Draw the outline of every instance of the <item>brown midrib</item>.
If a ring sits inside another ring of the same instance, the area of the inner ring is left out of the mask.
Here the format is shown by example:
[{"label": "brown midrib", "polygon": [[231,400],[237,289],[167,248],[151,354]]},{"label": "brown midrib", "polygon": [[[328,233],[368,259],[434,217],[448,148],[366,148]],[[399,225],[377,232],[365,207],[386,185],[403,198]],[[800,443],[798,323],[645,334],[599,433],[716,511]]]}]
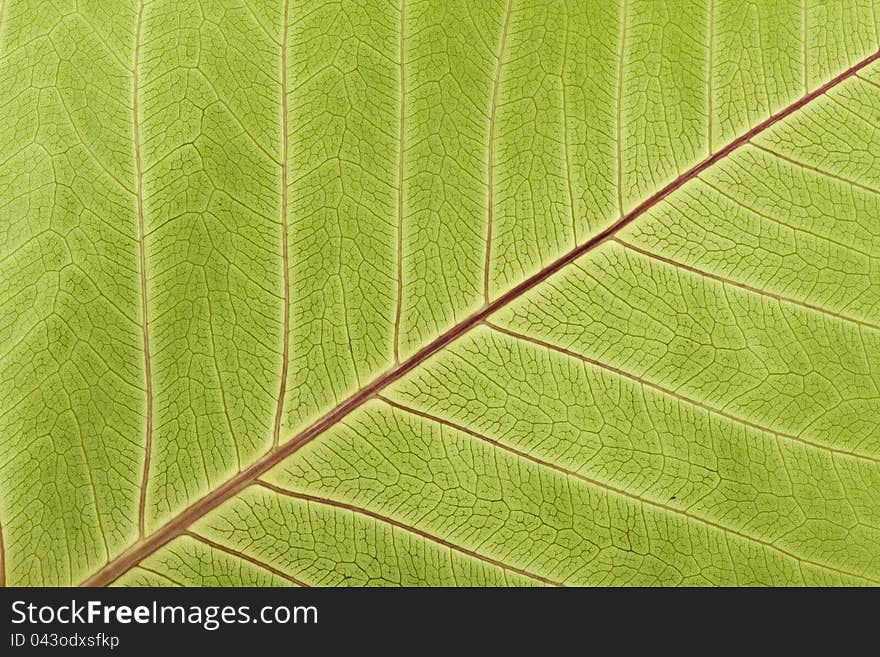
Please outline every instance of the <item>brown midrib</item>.
[{"label": "brown midrib", "polygon": [[144,1],[140,0],[138,4],[136,23],[133,67],[132,116],[135,159],[137,223],[142,322],[146,405],[145,452],[138,509],[138,531],[140,539],[145,536],[145,512],[151,462],[153,422],[153,392],[149,332],[146,263],[145,229],[143,191],[143,174],[139,118],[139,68],[140,46],[143,19]]},{"label": "brown midrib", "polygon": [[596,248],[676,190],[762,132],[798,110],[857,72],[880,58],[879,50],[754,127],[669,183],[597,235],[565,254],[446,331],[397,366],[375,379],[295,436],[191,505],[147,538],[137,542],[82,583],[86,586],[99,586],[111,583],[130,568],[177,536],[190,524],[232,497],[263,474],[337,423],[380,391],[397,381],[495,312],[523,295],[583,255]]}]

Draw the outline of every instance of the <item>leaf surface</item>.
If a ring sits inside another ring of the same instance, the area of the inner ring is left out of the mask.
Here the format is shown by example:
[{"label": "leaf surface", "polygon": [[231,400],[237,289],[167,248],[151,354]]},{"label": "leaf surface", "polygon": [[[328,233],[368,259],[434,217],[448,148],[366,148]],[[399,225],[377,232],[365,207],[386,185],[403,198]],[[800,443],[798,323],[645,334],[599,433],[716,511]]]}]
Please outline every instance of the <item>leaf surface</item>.
[{"label": "leaf surface", "polygon": [[880,583],[880,66],[880,14],[870,3],[606,2],[523,1],[362,3],[93,0],[57,6],[5,0],[0,15],[0,176],[0,578],[19,585],[311,586],[316,585],[839,585]]}]

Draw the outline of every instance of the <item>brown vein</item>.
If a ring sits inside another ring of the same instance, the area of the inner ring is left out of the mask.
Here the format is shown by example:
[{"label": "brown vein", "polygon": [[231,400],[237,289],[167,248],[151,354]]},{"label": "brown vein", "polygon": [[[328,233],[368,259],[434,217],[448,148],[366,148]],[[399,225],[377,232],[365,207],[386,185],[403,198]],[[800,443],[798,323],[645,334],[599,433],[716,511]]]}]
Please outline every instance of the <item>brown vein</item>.
[{"label": "brown vein", "polygon": [[569,137],[565,75],[565,63],[568,58],[568,30],[566,30],[564,36],[564,41],[562,61],[562,70],[560,75],[560,79],[562,110],[562,134],[563,152],[566,174],[566,183],[569,205],[570,218],[572,226],[574,247],[578,246],[578,234],[576,212],[571,174],[571,165],[568,141]]},{"label": "brown vein", "polygon": [[624,0],[621,9],[621,34],[619,42],[616,99],[616,128],[617,184],[618,210],[620,219],[624,218],[623,183],[623,160],[622,137],[623,80],[625,55],[625,45],[627,14],[627,0]]},{"label": "brown vein", "polygon": [[532,337],[487,321],[482,322],[491,329],[520,341],[530,343],[541,348],[565,355],[629,380],[712,414],[759,431],[825,451],[879,464],[880,458],[854,452],[815,442],[795,435],[782,432],[708,405],[622,369],[594,359],[574,351],[537,338]]},{"label": "brown vein", "polygon": [[709,156],[713,151],[713,83],[713,54],[714,32],[714,0],[709,0],[708,11],[708,46],[707,61],[708,65],[707,80],[707,115],[708,119],[707,134],[707,143]]},{"label": "brown vein", "polygon": [[153,391],[150,349],[147,288],[143,180],[143,174],[139,118],[139,65],[144,6],[144,0],[139,0],[136,20],[133,71],[133,104],[132,115],[136,181],[137,224],[142,321],[146,404],[145,454],[138,509],[138,532],[141,539],[145,537],[145,520],[146,498],[148,488],[152,448],[153,418]]},{"label": "brown vein", "polygon": [[809,93],[808,60],[808,15],[807,0],[802,0],[802,48],[803,70],[804,94]]},{"label": "brown vein", "polygon": [[778,152],[760,144],[752,142],[752,146],[762,151],[767,154],[798,167],[818,174],[823,176],[860,189],[871,193],[880,195],[880,189],[874,188],[859,182],[849,179],[828,171],[803,162]]},{"label": "brown vein", "polygon": [[249,555],[214,541],[192,531],[185,531],[183,534],[212,548],[249,563],[259,568],[275,575],[300,587],[309,587],[309,585],[282,571],[264,562]]},{"label": "brown vein", "polygon": [[602,231],[511,288],[491,302],[450,328],[403,361],[354,393],[302,431],[184,509],[147,538],[132,545],[84,581],[83,586],[101,586],[111,583],[141,560],[166,544],[195,521],[238,493],[263,474],[339,422],[382,390],[399,380],[438,352],[482,322],[492,314],[525,294],[582,256],[605,242],[686,183],[770,127],[880,58],[878,51],[830,80],[810,94],[806,95],[755,126],[648,197],[627,214]]},{"label": "brown vein", "polygon": [[213,312],[210,304],[208,304],[208,328],[211,338],[212,358],[217,375],[217,381],[228,430],[234,446],[236,454],[236,459],[239,470],[241,467],[241,456],[238,443],[234,438],[235,432],[229,411],[229,406],[227,402],[223,377],[218,356],[218,350],[214,327]]},{"label": "brown vein", "polygon": [[403,225],[404,203],[404,163],[405,115],[406,110],[405,97],[406,88],[405,63],[405,0],[400,0],[399,51],[399,131],[397,209],[397,293],[394,326],[393,346],[394,366],[400,363],[399,351],[400,327],[402,311],[403,283]]},{"label": "brown vein", "polygon": [[685,509],[677,508],[661,502],[586,476],[554,463],[515,448],[469,428],[383,397],[378,397],[387,404],[402,411],[434,423],[442,425],[486,443],[516,456],[583,482],[592,486],[676,515],[681,516],[698,523],[758,544],[800,562],[879,585],[880,581],[801,557],[768,541],[763,540],[740,531],[694,514]]},{"label": "brown vein", "polygon": [[880,89],[880,84],[871,80],[860,75],[856,74],[855,77],[859,79],[861,81],[867,84],[877,88]]},{"label": "brown vein", "polygon": [[727,277],[696,268],[676,260],[671,259],[641,248],[616,236],[612,240],[627,249],[651,259],[720,283],[737,288],[784,303],[794,305],[822,315],[828,316],[846,322],[876,330],[880,330],[880,325],[853,317],[847,316],[823,307],[782,295],[733,280]]},{"label": "brown vein", "polygon": [[287,89],[288,74],[287,67],[288,21],[288,0],[284,0],[282,16],[282,37],[280,46],[281,86],[281,202],[282,261],[284,294],[283,307],[283,346],[281,374],[275,415],[272,448],[277,448],[280,438],[282,417],[287,384],[289,361],[290,299],[288,228],[288,124]]},{"label": "brown vein", "polygon": [[494,205],[494,140],[498,100],[502,70],[510,19],[512,11],[513,0],[508,0],[505,11],[496,65],[491,102],[488,131],[487,158],[487,232],[483,279],[484,302],[488,305],[490,301],[490,270],[493,233]]},{"label": "brown vein", "polygon": [[168,581],[176,587],[187,588],[187,585],[180,582],[165,574],[164,574],[146,566],[139,564],[136,568],[140,569],[155,576]]},{"label": "brown vein", "polygon": [[873,260],[876,256],[853,245],[834,238],[830,236],[807,230],[789,223],[770,214],[764,212],[748,204],[703,176],[699,176],[697,180],[731,203],[753,215],[767,221],[786,227],[796,233],[803,232],[811,235],[820,240],[829,242],[843,249],[857,253]]},{"label": "brown vein", "polygon": [[442,546],[448,549],[510,572],[553,586],[561,587],[563,584],[523,569],[505,563],[455,544],[421,529],[368,509],[344,502],[289,490],[262,480],[256,480],[255,484],[280,495],[313,503],[345,510],[361,516],[366,516],[378,521],[392,526]]}]

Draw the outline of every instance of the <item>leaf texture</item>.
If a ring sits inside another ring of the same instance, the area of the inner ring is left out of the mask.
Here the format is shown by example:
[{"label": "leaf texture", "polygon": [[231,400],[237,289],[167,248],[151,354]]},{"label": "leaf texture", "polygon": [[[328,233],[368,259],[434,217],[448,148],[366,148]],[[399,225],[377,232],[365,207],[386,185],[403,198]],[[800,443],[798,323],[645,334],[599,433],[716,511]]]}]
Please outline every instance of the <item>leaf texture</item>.
[{"label": "leaf texture", "polygon": [[270,0],[81,0],[76,3],[3,0],[0,11],[0,344],[0,579],[14,585],[308,586],[321,585],[876,585],[880,581],[880,10],[872,2],[707,0],[366,2]]}]

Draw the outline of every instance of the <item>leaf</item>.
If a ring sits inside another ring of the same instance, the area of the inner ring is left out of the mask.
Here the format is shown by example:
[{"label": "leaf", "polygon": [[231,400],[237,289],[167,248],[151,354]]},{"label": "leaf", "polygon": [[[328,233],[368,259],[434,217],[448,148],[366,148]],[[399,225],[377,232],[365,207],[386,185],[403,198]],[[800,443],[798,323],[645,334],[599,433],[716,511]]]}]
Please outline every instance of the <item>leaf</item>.
[{"label": "leaf", "polygon": [[5,0],[0,12],[0,316],[0,578],[14,585],[761,585],[880,584],[880,136],[880,14],[869,5],[832,2],[559,2],[327,3],[136,0],[41,3]]}]

